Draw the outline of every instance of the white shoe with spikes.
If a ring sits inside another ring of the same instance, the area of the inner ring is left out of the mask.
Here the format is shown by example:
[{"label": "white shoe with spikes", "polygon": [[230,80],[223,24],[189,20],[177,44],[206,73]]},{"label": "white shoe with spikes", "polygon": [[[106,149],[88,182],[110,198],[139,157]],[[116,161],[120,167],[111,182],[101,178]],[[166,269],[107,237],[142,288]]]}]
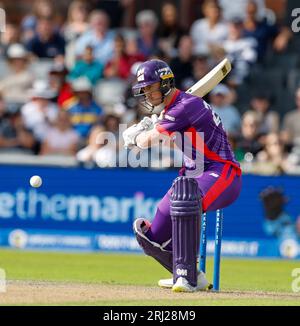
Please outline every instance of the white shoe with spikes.
[{"label": "white shoe with spikes", "polygon": [[[206,278],[205,274],[202,271],[198,274],[197,285],[198,283],[197,287],[199,291],[206,291],[209,287],[210,285]],[[162,279],[158,281],[158,283],[159,287],[169,289],[173,288],[173,278],[169,278],[171,279]]]}]

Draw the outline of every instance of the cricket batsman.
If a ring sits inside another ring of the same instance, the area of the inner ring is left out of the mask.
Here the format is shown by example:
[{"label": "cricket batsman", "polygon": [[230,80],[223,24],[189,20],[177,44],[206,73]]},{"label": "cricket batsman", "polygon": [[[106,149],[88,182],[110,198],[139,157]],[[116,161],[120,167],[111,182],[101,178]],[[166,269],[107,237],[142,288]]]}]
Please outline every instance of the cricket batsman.
[{"label": "cricket batsman", "polygon": [[[157,283],[162,287],[169,288],[176,292],[193,292],[206,289],[209,285],[203,272],[197,273],[197,259],[199,248],[201,213],[213,211],[227,207],[237,199],[241,190],[241,169],[231,149],[220,118],[202,98],[196,97],[179,90],[175,86],[175,77],[169,66],[162,60],[150,60],[141,64],[137,71],[137,82],[133,87],[134,94],[149,111],[153,117],[146,117],[139,123],[125,130],[123,136],[126,147],[136,147],[143,149],[155,146],[164,138],[169,137],[183,152],[184,162],[180,174],[158,205],[155,217],[151,223],[143,217],[135,220],[133,228],[138,242],[146,254],[154,258],[173,275],[172,279],[161,280]],[[203,165],[198,163],[200,157]],[[189,146],[191,150],[187,152]]]}]

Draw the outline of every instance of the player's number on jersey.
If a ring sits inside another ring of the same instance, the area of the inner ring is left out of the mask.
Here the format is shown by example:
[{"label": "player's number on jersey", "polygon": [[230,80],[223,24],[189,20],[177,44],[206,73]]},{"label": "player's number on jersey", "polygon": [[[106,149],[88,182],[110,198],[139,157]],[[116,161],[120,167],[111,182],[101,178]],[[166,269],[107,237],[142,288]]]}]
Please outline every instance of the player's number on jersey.
[{"label": "player's number on jersey", "polygon": [[210,105],[206,102],[204,100],[204,104],[206,108],[212,112],[214,123],[215,121],[216,126],[219,126],[220,122],[221,124],[221,119],[218,114],[214,112]]}]

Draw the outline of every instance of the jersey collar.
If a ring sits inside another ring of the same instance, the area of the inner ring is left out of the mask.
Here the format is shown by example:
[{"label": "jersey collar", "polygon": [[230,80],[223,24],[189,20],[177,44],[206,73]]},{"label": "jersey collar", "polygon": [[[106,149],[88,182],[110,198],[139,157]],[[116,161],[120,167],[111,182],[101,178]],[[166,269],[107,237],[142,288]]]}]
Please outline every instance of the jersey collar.
[{"label": "jersey collar", "polygon": [[172,98],[169,104],[164,108],[163,113],[165,113],[174,103],[180,93],[180,90],[177,89],[175,92],[175,93]]}]

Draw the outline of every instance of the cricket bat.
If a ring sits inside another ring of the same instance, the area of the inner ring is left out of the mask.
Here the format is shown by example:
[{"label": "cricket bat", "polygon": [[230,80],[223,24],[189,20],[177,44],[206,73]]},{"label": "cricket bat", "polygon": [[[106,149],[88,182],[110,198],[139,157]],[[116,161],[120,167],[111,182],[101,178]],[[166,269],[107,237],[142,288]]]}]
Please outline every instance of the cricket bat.
[{"label": "cricket bat", "polygon": [[226,58],[221,62],[213,69],[206,75],[194,85],[189,89],[185,92],[187,93],[198,97],[203,97],[207,94],[225,78],[231,70],[231,65],[230,61]]}]

